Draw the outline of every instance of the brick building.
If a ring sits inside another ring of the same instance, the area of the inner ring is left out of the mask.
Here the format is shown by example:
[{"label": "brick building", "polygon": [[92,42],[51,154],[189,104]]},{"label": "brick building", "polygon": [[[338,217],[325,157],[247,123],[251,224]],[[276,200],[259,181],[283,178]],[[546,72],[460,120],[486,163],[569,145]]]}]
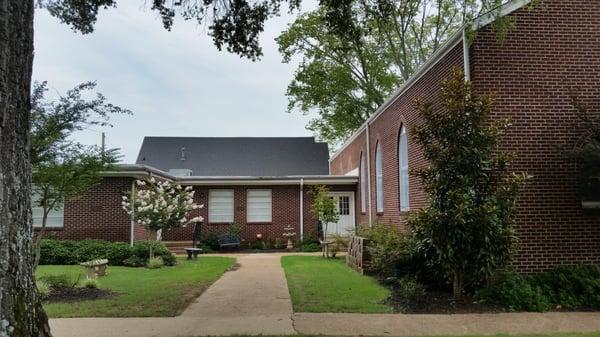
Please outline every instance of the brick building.
[{"label": "brick building", "polygon": [[[581,101],[596,113],[600,113],[600,1],[580,0],[543,0],[537,1],[515,0],[500,8],[498,12],[480,17],[470,24],[475,32],[473,39],[468,42],[466,26],[451,38],[351,136],[328,161],[327,145],[315,143],[312,138],[146,138],[135,165],[124,165],[107,174],[102,184],[83,197],[68,203],[50,222],[54,236],[66,239],[94,238],[123,241],[143,238],[143,231],[133,225],[120,206],[120,197],[133,186],[133,180],[155,176],[195,187],[197,202],[206,205],[200,211],[205,220],[204,228],[224,231],[230,223],[242,224],[242,240],[253,241],[258,233],[269,239],[281,238],[285,226],[292,225],[300,237],[316,232],[316,222],[310,211],[311,199],[310,186],[320,184],[329,185],[344,217],[331,230],[339,232],[350,230],[356,225],[391,224],[403,229],[409,212],[424,206],[426,199],[419,182],[409,171],[427,165],[420,150],[411,137],[411,128],[421,123],[413,107],[414,98],[423,97],[440,107],[436,99],[440,81],[447,77],[455,66],[462,69],[477,91],[496,95],[496,106],[491,119],[512,117],[513,125],[504,136],[501,147],[518,155],[513,169],[533,176],[519,196],[516,216],[520,246],[513,263],[519,270],[527,272],[541,271],[558,264],[600,263],[600,217],[597,210],[584,208],[579,192],[576,164],[566,157],[565,150],[575,146],[583,130],[570,99],[570,92],[577,92]],[[511,18],[512,26],[501,43],[492,25],[497,14]],[[191,240],[191,227],[163,233],[164,240]]]},{"label": "brick building", "polygon": [[[570,92],[577,92],[581,100],[596,113],[600,113],[600,2],[584,0],[545,0],[534,2],[520,0],[510,2],[495,13],[478,18],[471,24],[476,33],[469,43],[465,29],[453,37],[430,58],[405,85],[394,93],[330,159],[330,174],[341,175],[351,172],[359,176],[356,203],[358,224],[384,223],[404,227],[409,212],[425,205],[426,200],[418,179],[408,174],[408,170],[426,166],[421,150],[411,138],[410,129],[421,122],[413,107],[414,98],[422,97],[434,103],[434,108],[440,108],[436,99],[440,81],[448,76],[453,67],[460,67],[479,93],[493,93],[496,98],[496,106],[491,119],[512,117],[513,125],[503,139],[502,147],[517,154],[514,170],[525,171],[533,177],[519,196],[517,215],[519,249],[513,263],[520,270],[530,272],[540,271],[557,264],[600,263],[600,217],[597,212],[583,207],[577,180],[577,166],[565,156],[565,149],[573,148],[583,131],[570,100]],[[501,43],[491,24],[497,14],[509,17],[513,25]]]},{"label": "brick building", "polygon": [[[315,185],[327,185],[337,201],[341,215],[339,223],[329,227],[330,232],[344,233],[354,228],[355,220],[353,207],[357,178],[349,176],[330,176],[328,170],[329,151],[326,144],[315,142],[313,138],[204,138],[182,137],[145,137],[135,165],[119,165],[114,171],[106,172],[102,182],[82,197],[67,202],[61,210],[51,212],[46,230],[55,238],[76,240],[89,238],[116,241],[132,241],[147,239],[147,233],[139,226],[133,223],[121,206],[122,196],[133,189],[137,179],[147,179],[151,177],[174,181],[184,186],[193,186],[196,204],[203,204],[204,208],[193,211],[193,216],[201,215],[205,220],[201,227],[201,234],[209,232],[226,233],[232,223],[240,225],[242,242],[256,241],[258,233],[266,241],[283,240],[284,227],[292,226],[298,238],[313,237],[317,234],[317,222],[311,211],[312,197],[311,188]],[[166,241],[191,241],[193,226],[162,232],[162,238]],[[34,207],[34,225],[41,223],[41,209]]]}]

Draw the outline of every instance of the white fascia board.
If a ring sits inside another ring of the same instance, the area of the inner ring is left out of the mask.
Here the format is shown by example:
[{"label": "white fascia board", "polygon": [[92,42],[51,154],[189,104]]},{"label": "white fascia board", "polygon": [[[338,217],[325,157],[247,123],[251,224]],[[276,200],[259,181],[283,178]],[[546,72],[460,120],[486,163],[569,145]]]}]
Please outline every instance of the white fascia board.
[{"label": "white fascia board", "polygon": [[249,186],[270,185],[298,185],[302,183],[306,185],[314,185],[318,184],[331,185],[335,185],[356,184],[358,181],[358,177],[344,176],[333,176],[309,177],[290,177],[268,178],[256,177],[236,178],[188,177],[178,180],[179,183],[189,185],[209,186],[210,185],[230,186],[241,185]]},{"label": "white fascia board", "polygon": [[506,3],[498,8],[480,16],[478,18],[474,19],[471,26],[473,30],[477,30],[495,21],[499,17],[503,17],[510,14],[515,11],[531,3],[531,0],[513,0]]}]

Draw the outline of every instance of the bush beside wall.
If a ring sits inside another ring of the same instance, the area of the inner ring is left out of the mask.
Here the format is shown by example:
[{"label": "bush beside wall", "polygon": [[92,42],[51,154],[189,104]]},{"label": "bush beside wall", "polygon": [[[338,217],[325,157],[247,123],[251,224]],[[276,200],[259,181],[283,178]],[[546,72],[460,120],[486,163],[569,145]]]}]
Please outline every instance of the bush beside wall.
[{"label": "bush beside wall", "polygon": [[556,308],[572,309],[577,308],[600,309],[600,266],[588,265],[579,266],[561,266],[544,273],[529,275],[521,275],[513,271],[504,271],[499,273],[491,279],[488,285],[481,289],[478,293],[479,298],[488,303],[499,305],[510,311],[545,311]]},{"label": "bush beside wall", "polygon": [[[96,259],[108,259],[109,265],[122,266],[143,266],[147,264],[149,255],[149,243],[146,241],[137,241],[132,248],[128,243],[120,242],[112,242],[100,240],[81,240],[77,241],[67,240],[44,239],[41,243],[41,255],[40,264],[65,265],[72,265]],[[161,257],[165,265],[176,265],[176,258],[161,242],[155,242],[154,252],[156,257]]]}]

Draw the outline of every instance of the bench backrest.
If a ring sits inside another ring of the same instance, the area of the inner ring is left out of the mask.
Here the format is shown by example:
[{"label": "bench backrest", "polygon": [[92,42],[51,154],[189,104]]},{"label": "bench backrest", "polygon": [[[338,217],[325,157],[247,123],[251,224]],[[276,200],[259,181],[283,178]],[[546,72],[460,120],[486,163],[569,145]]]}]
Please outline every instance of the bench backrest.
[{"label": "bench backrest", "polygon": [[219,235],[218,240],[219,244],[223,244],[240,243],[239,237],[229,234]]}]

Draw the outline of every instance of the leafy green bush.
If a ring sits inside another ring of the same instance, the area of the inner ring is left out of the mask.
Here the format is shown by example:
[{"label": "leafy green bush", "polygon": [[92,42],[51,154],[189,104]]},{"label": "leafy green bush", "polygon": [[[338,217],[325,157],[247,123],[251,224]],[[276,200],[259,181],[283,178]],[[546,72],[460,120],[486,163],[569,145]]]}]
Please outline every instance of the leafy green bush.
[{"label": "leafy green bush", "polygon": [[409,241],[406,236],[398,231],[394,227],[382,224],[378,224],[370,228],[361,230],[361,236],[365,237],[370,241],[367,248],[371,257],[370,264],[371,272],[383,277],[388,277],[392,276],[399,277],[405,276],[398,273],[397,266],[399,261],[408,257],[411,253]]},{"label": "leafy green bush", "polygon": [[146,265],[147,258],[141,258],[137,256],[133,255],[123,261],[123,265],[129,267],[142,267]]},{"label": "leafy green bush", "polygon": [[[101,259],[108,259],[110,265],[142,266],[146,265],[149,254],[149,243],[145,241],[136,242],[132,248],[127,243],[121,242],[112,242],[100,240],[82,240],[78,241],[45,239],[41,243],[41,257],[40,264],[71,265],[86,261]],[[166,247],[161,242],[155,242],[154,245],[155,256],[161,257],[166,265],[176,265],[176,259]]]},{"label": "leafy green bush", "polygon": [[548,297],[551,303],[567,308],[585,307],[596,308],[600,308],[600,266],[586,265],[578,266],[563,266],[557,267],[545,273],[534,275],[532,278],[531,283],[541,288]]},{"label": "leafy green bush", "polygon": [[39,278],[39,280],[47,285],[51,290],[56,289],[67,288],[71,288],[75,287],[78,283],[80,279],[74,279],[67,274],[49,274],[51,275],[46,275]]},{"label": "leafy green bush", "polygon": [[201,237],[200,245],[203,246],[209,247],[211,251],[216,251],[220,248],[218,240],[218,235],[216,232],[212,231],[208,231],[208,232],[204,234],[202,238]]},{"label": "leafy green bush", "polygon": [[87,277],[83,282],[83,287],[89,289],[96,289],[99,287],[99,283],[97,279],[95,278],[91,278]]},{"label": "leafy green bush", "polygon": [[490,280],[489,284],[478,292],[478,297],[485,302],[492,304],[499,305],[508,310],[513,311],[534,311],[541,312],[549,310],[552,307],[549,299],[539,286],[533,285],[529,282],[528,278],[512,271],[503,271],[498,273]]},{"label": "leafy green bush", "polygon": [[600,308],[600,266],[561,266],[544,273],[528,276],[523,276],[513,272],[501,272],[491,279],[488,285],[478,292],[478,296],[486,302],[499,305],[509,310],[545,311],[553,307],[576,308],[580,307],[595,308]]},{"label": "leafy green bush", "polygon": [[299,250],[302,252],[317,252],[321,250],[320,244],[319,243],[311,242],[302,242],[300,245]]},{"label": "leafy green bush", "polygon": [[426,291],[425,286],[412,277],[403,277],[396,282],[395,287],[398,294],[407,300],[411,301],[419,298],[425,295]]},{"label": "leafy green bush", "polygon": [[150,259],[149,259],[147,267],[150,269],[159,269],[163,267],[164,265],[163,259],[159,257],[155,257]]},{"label": "leafy green bush", "polygon": [[45,239],[41,241],[40,252],[40,264],[65,265],[72,265],[81,262],[77,260],[77,256],[73,253],[78,245],[78,241],[62,241],[51,239]]}]

